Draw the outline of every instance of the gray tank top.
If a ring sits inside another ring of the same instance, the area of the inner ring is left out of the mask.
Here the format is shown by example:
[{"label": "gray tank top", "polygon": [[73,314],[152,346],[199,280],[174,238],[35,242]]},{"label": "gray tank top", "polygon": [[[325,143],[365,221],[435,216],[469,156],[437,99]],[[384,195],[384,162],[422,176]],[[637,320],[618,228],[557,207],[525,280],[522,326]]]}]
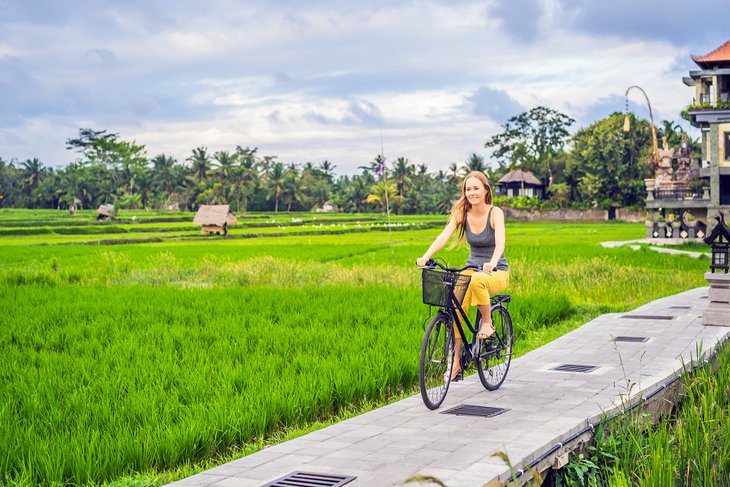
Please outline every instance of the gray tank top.
[{"label": "gray tank top", "polygon": [[[495,248],[495,232],[491,225],[491,213],[494,207],[491,207],[487,217],[486,227],[483,232],[476,234],[472,232],[467,221],[464,222],[466,234],[466,239],[470,246],[470,254],[465,265],[482,268],[483,264],[489,262],[492,258]],[[495,270],[508,270],[508,266],[507,261],[503,253],[498,262]]]}]

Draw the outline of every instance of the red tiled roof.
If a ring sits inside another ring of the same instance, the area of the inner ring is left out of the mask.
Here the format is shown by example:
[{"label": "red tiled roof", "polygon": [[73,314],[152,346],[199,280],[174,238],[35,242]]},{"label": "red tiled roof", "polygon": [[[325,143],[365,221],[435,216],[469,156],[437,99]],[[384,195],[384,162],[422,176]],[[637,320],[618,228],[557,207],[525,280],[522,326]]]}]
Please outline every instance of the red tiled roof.
[{"label": "red tiled roof", "polygon": [[730,39],[723,44],[719,47],[707,54],[703,56],[692,56],[692,59],[697,63],[717,62],[726,61],[730,61]]}]

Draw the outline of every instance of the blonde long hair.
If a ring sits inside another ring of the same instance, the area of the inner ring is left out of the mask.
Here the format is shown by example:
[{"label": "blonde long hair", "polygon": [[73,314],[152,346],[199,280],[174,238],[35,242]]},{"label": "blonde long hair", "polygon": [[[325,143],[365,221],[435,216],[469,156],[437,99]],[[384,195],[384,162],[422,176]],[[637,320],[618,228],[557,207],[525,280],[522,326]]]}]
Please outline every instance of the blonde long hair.
[{"label": "blonde long hair", "polygon": [[467,213],[471,209],[472,205],[468,201],[465,195],[466,187],[466,181],[472,177],[477,178],[484,186],[486,190],[485,201],[488,205],[492,204],[492,190],[487,177],[482,171],[472,171],[464,177],[461,186],[461,196],[454,204],[451,211],[451,217],[455,219],[458,231],[456,239],[450,247],[450,249],[462,243],[465,237],[465,229]]}]

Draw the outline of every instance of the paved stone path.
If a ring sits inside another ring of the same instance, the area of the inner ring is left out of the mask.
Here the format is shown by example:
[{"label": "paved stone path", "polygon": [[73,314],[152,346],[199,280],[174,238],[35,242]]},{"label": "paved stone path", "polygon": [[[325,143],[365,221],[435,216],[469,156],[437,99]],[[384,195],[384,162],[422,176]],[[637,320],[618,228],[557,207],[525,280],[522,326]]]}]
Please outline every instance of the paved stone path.
[{"label": "paved stone path", "polygon": [[[698,258],[704,255],[709,258],[711,254],[701,252],[685,251],[662,247],[653,246],[649,245],[648,249],[659,253],[663,253],[675,255],[685,255],[694,258]],[[602,242],[601,245],[605,248],[610,248],[619,247],[627,244],[646,243],[657,243],[657,239],[637,239],[639,240],[615,241]],[[629,245],[630,248],[634,250],[638,250],[642,247],[638,245]],[[674,245],[684,243],[680,241]],[[664,239],[667,240],[680,240],[678,239]]]},{"label": "paved stone path", "polygon": [[[296,471],[357,476],[348,486],[398,486],[414,474],[435,476],[449,486],[480,486],[491,480],[508,478],[510,472],[503,461],[491,454],[496,451],[506,452],[514,465],[528,464],[592,424],[597,424],[604,413],[617,412],[626,401],[629,389],[633,398],[646,397],[675,379],[685,365],[696,359],[699,346],[705,356],[714,353],[716,346],[730,335],[730,328],[701,325],[701,315],[707,304],[707,288],[699,288],[655,301],[627,313],[603,315],[558,339],[513,361],[506,381],[498,391],[490,392],[483,389],[476,374],[453,384],[443,405],[436,411],[428,410],[417,395],[198,474],[173,484],[179,486],[260,486]],[[486,418],[443,414],[449,409],[463,404],[509,409],[498,416]],[[599,367],[591,373],[569,373],[549,370],[560,364],[592,365]],[[613,342],[616,336],[647,337],[648,341],[641,343]]]}]

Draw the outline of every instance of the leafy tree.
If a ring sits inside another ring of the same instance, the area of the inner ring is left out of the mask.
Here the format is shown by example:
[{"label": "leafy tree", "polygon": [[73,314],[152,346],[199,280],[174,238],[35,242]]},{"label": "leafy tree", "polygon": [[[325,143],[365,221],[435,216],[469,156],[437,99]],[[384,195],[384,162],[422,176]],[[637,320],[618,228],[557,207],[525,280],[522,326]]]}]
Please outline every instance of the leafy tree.
[{"label": "leafy tree", "polygon": [[546,180],[546,186],[550,186],[553,180],[554,160],[562,152],[569,137],[568,128],[576,121],[569,116],[549,108],[539,106],[511,118],[503,125],[504,131],[490,138],[484,145],[488,148],[494,148],[493,157],[506,166],[531,170]]},{"label": "leafy tree", "polygon": [[66,140],[66,148],[69,150],[75,150],[79,152],[83,155],[85,160],[91,163],[96,163],[104,165],[112,165],[116,160],[116,154],[118,134],[109,133],[105,130],[98,131],[88,128],[81,128],[79,131],[79,137],[75,139],[71,138]]},{"label": "leafy tree", "polygon": [[558,206],[562,209],[566,208],[567,205],[570,200],[571,190],[567,183],[557,183],[552,186],[550,191],[553,199]]},{"label": "leafy tree", "polygon": [[622,131],[623,115],[617,112],[606,118],[600,120],[577,132],[573,138],[573,144],[568,163],[573,166],[570,170],[580,182],[578,186],[583,198],[593,206],[609,207],[614,206],[628,206],[642,204],[645,192],[643,179],[651,174],[651,169],[648,160],[652,145],[650,127],[647,121],[632,121],[633,128],[628,134]]}]

